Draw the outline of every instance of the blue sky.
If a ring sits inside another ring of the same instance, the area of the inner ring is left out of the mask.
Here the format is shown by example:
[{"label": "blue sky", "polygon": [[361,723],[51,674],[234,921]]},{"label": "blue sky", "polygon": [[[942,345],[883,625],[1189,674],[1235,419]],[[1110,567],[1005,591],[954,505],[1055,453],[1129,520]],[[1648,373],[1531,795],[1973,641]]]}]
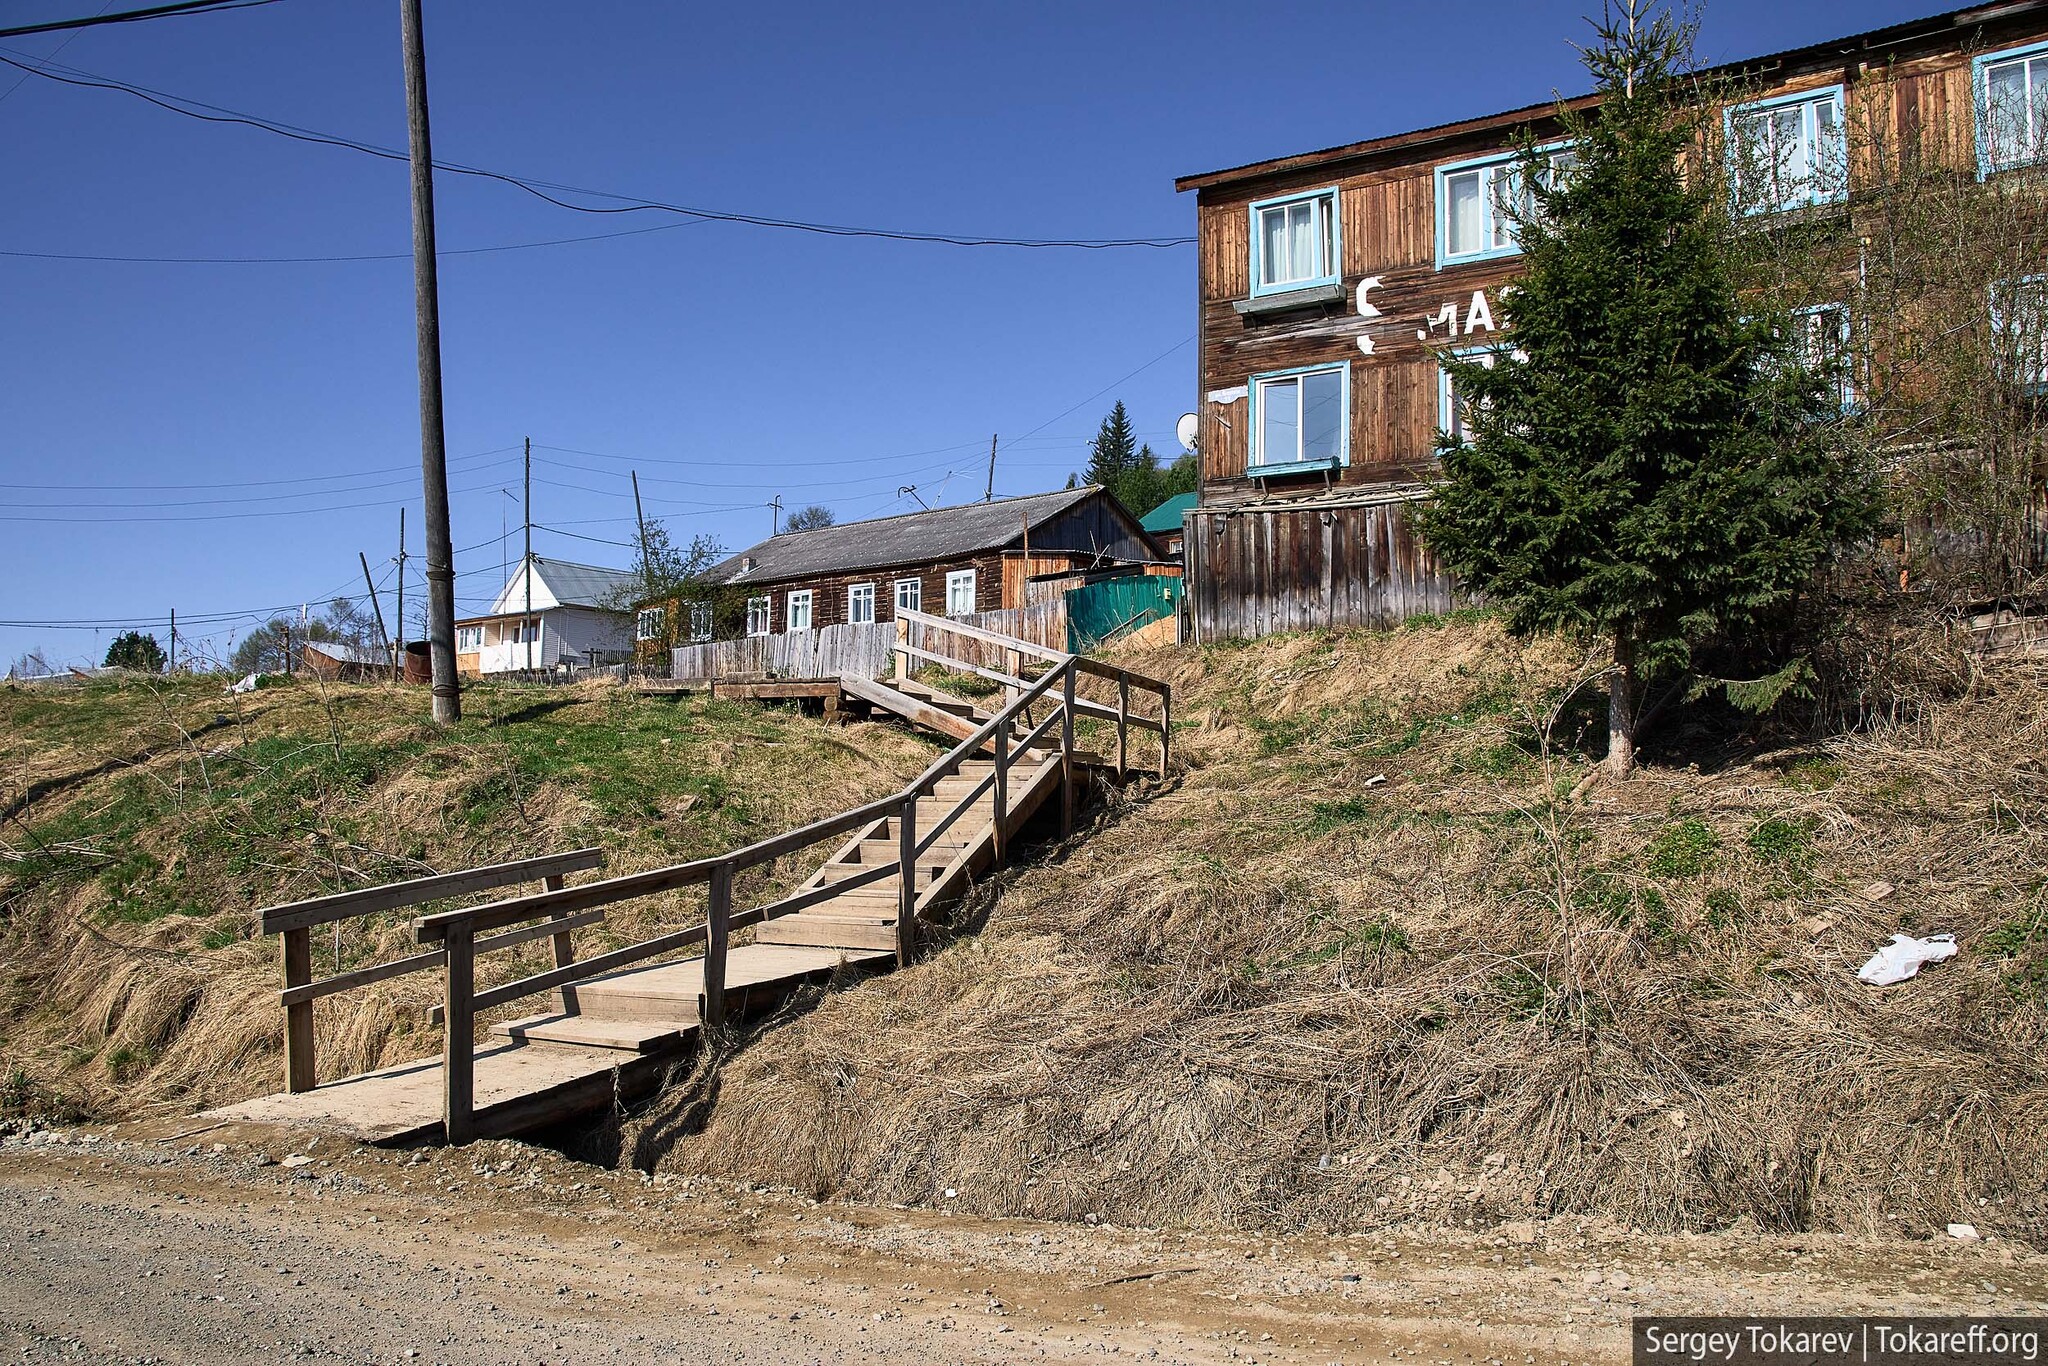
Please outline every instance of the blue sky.
[{"label": "blue sky", "polygon": [[[1171,237],[1193,232],[1193,198],[1173,192],[1173,177],[1531,103],[1585,86],[1574,51],[1591,0],[1303,3],[675,5],[426,0],[436,155],[552,181],[724,210],[895,229],[1035,238]],[[61,86],[0,68],[0,252],[173,257],[396,255],[399,259],[298,264],[151,264],[0,256],[0,620],[37,621],[215,619],[184,633],[222,651],[265,610],[362,590],[358,550],[388,586],[401,501],[419,553],[418,435],[404,165],[167,114],[123,94]],[[459,609],[478,611],[498,586],[502,516],[518,556],[519,442],[534,440],[538,552],[623,566],[633,521],[627,470],[679,539],[707,532],[736,550],[769,532],[768,499],[830,505],[843,521],[913,508],[903,484],[934,504],[980,497],[990,436],[999,432],[998,493],[1054,488],[1084,463],[1086,439],[1117,397],[1162,455],[1195,395],[1193,250],[1187,247],[1107,251],[971,249],[701,223],[577,244],[449,257],[440,274]],[[397,8],[392,0],[287,0],[249,10],[89,29],[61,49],[61,65],[311,129],[404,147]],[[443,252],[665,225],[658,213],[602,217],[557,210],[511,187],[442,175],[437,200]],[[1931,12],[1926,0],[1790,5],[1711,0],[1700,55],[1715,62],[1815,41]],[[25,650],[96,664],[111,632],[0,626],[0,669]],[[100,0],[0,0],[0,27],[93,13]],[[48,57],[62,34],[0,41],[7,56]]]}]

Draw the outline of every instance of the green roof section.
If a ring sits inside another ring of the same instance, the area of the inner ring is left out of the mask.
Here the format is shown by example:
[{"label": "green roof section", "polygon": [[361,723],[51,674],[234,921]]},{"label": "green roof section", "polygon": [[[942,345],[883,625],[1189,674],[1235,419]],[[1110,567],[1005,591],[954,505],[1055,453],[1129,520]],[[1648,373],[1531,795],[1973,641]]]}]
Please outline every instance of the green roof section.
[{"label": "green roof section", "polygon": [[1197,493],[1189,492],[1172,497],[1145,514],[1140,520],[1142,528],[1149,533],[1159,533],[1179,531],[1182,527],[1184,514],[1196,506],[1198,499]]}]

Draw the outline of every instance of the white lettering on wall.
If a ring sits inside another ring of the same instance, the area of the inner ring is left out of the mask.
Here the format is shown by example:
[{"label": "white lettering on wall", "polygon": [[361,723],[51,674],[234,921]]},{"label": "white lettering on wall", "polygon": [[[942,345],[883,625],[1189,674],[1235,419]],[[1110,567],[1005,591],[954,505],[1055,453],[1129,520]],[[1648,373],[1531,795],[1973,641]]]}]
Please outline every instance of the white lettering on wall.
[{"label": "white lettering on wall", "polygon": [[1466,324],[1463,330],[1467,336],[1482,327],[1488,331],[1496,330],[1484,290],[1475,290],[1468,307]]}]

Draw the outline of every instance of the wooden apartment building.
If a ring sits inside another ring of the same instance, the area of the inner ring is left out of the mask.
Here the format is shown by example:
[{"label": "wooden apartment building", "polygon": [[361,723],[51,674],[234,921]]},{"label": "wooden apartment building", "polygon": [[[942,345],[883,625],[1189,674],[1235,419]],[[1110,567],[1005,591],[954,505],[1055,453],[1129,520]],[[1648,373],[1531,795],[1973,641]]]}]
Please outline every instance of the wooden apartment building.
[{"label": "wooden apartment building", "polygon": [[[1199,229],[1199,506],[1187,516],[1184,556],[1191,623],[1197,640],[1337,625],[1382,626],[1414,612],[1447,608],[1452,588],[1414,534],[1407,509],[1429,493],[1439,432],[1456,428],[1456,406],[1438,355],[1498,345],[1504,335],[1501,290],[1519,274],[1519,250],[1501,205],[1517,194],[1515,143],[1523,129],[1544,145],[1550,169],[1568,174],[1571,154],[1552,103],[1181,178],[1176,188],[1196,192]],[[1879,142],[1931,148],[1990,179],[2048,156],[2048,0],[2019,0],[1964,9],[1735,64],[1721,74],[1747,77],[1751,93],[1722,112],[1729,142],[1768,153],[1744,210],[1769,213],[1845,213],[1871,176],[1867,156],[1849,156],[1843,128],[1856,115]],[[1848,337],[1852,300],[1845,296],[1812,299],[1799,316],[1817,348]]]}]

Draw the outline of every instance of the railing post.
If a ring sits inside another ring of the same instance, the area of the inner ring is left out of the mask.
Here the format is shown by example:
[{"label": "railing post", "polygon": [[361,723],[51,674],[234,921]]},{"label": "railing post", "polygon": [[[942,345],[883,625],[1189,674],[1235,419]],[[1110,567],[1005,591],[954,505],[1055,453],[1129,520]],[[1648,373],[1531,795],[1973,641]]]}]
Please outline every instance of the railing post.
[{"label": "railing post", "polygon": [[719,1029],[725,1025],[725,987],[733,870],[730,862],[721,862],[713,868],[709,884],[707,927],[703,973],[704,1023],[707,1029]]},{"label": "railing post", "polygon": [[1064,666],[1061,730],[1062,741],[1061,826],[1063,836],[1071,835],[1074,828],[1075,802],[1074,779],[1074,716],[1076,700],[1076,662],[1071,657]]},{"label": "railing post", "polygon": [[896,958],[899,967],[908,965],[914,949],[914,923],[917,895],[917,795],[913,793],[903,801],[898,813],[899,857],[899,905],[896,932]]},{"label": "railing post", "polygon": [[907,680],[909,672],[909,656],[907,652],[909,641],[909,621],[900,615],[895,618],[895,647],[892,651],[894,681],[900,683]]},{"label": "railing post", "polygon": [[1005,715],[1000,718],[994,736],[993,830],[994,860],[999,866],[1006,856],[1007,842],[1006,826],[1008,809],[1007,784],[1009,761],[1011,720]]},{"label": "railing post", "polygon": [[[1022,678],[1023,657],[1018,649],[1011,647],[1005,651],[1005,670],[1012,678]],[[1019,684],[1005,684],[1005,702],[1014,702],[1023,690]]]},{"label": "railing post", "polygon": [[[314,1002],[306,1001],[285,1007],[286,1088],[288,1092],[308,1092],[316,1086],[314,1027]],[[284,986],[288,988],[310,985],[312,978],[310,955],[310,928],[285,930],[282,936],[282,971]]]},{"label": "railing post", "polygon": [[[574,951],[571,933],[565,930],[554,934],[551,938],[554,967],[558,968],[570,966],[574,961]],[[574,987],[565,985],[558,992],[559,1002],[563,1013],[575,1013],[577,1006]],[[564,889],[566,879],[564,875],[557,874],[544,877],[543,882],[545,890],[551,892]],[[557,915],[551,918],[557,920],[567,919],[567,915]]]},{"label": "railing post", "polygon": [[1170,762],[1171,740],[1171,694],[1169,685],[1161,684],[1159,689],[1161,701],[1160,714],[1160,778],[1162,782],[1166,780]]},{"label": "railing post", "polygon": [[1128,771],[1128,738],[1130,707],[1130,688],[1128,675],[1119,673],[1117,680],[1116,765],[1118,782],[1124,781]]},{"label": "railing post", "polygon": [[446,959],[446,997],[444,1009],[444,1137],[451,1147],[469,1143],[474,1135],[474,931],[467,919],[448,925],[444,943]]}]

